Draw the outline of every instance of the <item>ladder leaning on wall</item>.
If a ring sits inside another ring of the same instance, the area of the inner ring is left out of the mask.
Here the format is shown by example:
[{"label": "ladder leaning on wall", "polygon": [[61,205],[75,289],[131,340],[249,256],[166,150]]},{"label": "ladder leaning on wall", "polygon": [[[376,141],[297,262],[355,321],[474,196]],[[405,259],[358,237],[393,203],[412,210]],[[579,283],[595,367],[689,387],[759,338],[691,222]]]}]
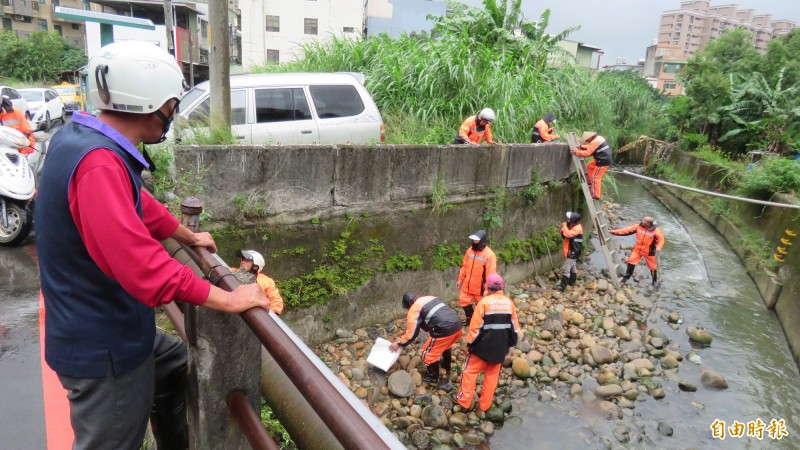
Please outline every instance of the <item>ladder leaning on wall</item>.
[{"label": "ladder leaning on wall", "polygon": [[[577,172],[584,197],[590,214],[592,219],[592,223],[596,233],[607,264],[610,280],[615,287],[620,287],[619,271],[619,255],[617,250],[611,250],[608,245],[611,237],[609,231],[610,227],[608,219],[604,211],[601,209],[598,201],[592,198],[587,173],[586,164],[583,158],[572,155],[573,164]],[[568,132],[567,139],[569,148],[572,149],[579,147],[579,142],[574,132]]]}]

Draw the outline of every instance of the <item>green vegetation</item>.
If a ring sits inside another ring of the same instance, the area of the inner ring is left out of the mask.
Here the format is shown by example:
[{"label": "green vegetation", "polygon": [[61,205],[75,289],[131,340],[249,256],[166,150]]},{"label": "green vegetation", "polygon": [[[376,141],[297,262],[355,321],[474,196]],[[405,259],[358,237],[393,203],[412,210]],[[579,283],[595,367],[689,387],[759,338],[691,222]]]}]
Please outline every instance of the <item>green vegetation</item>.
[{"label": "green vegetation", "polygon": [[738,187],[738,192],[743,195],[751,197],[762,198],[767,198],[779,192],[788,193],[792,192],[796,194],[800,192],[800,163],[796,160],[790,160],[778,158],[768,158],[757,163],[752,170],[743,171]]},{"label": "green vegetation", "polygon": [[[458,127],[465,118],[489,105],[498,113],[498,119],[493,125],[493,132],[501,142],[529,142],[532,125],[548,111],[553,111],[558,119],[560,129],[597,129],[614,144],[624,144],[642,135],[659,136],[666,127],[666,100],[642,79],[626,73],[605,72],[594,75],[572,64],[557,43],[569,34],[572,28],[556,34],[548,33],[549,10],[545,10],[535,22],[527,22],[521,15],[521,0],[503,1],[485,0],[483,9],[470,8],[456,3],[451,4],[452,15],[434,18],[435,25],[431,34],[420,33],[394,39],[385,35],[362,40],[338,38],[326,43],[312,43],[304,47],[302,59],[284,64],[267,63],[253,70],[258,72],[335,71],[359,72],[366,75],[366,85],[382,113],[387,129],[388,143],[440,144],[451,143]],[[520,29],[522,36],[514,36],[515,29]]]},{"label": "green vegetation", "polygon": [[439,216],[444,215],[447,211],[453,207],[453,205],[446,202],[447,200],[447,189],[444,174],[441,174],[434,182],[430,196],[432,213]]},{"label": "green vegetation", "polygon": [[700,145],[693,154],[710,163],[720,165],[734,171],[740,171],[745,169],[746,165],[729,155],[726,155],[720,147],[708,145]]},{"label": "green vegetation", "polygon": [[512,264],[530,261],[532,257],[541,257],[547,255],[549,250],[550,254],[556,254],[561,251],[560,244],[562,239],[558,228],[554,227],[550,227],[544,230],[533,232],[531,236],[525,240],[514,239],[500,244],[496,247],[493,247],[499,262],[506,264]]},{"label": "green vegetation", "polygon": [[275,417],[272,410],[262,398],[261,405],[261,420],[270,435],[282,449],[296,449],[297,447],[285,427]]},{"label": "green vegetation", "polygon": [[520,192],[520,194],[526,201],[528,205],[533,205],[537,199],[546,193],[548,186],[543,186],[540,181],[539,175],[536,171],[532,169],[531,178],[530,183],[526,189]]},{"label": "green vegetation", "polygon": [[445,270],[451,267],[460,267],[462,262],[463,251],[458,244],[449,245],[441,244],[435,244],[433,251],[433,259],[432,268],[436,270]]},{"label": "green vegetation", "polygon": [[415,271],[421,269],[423,266],[423,261],[421,257],[416,255],[410,256],[403,253],[399,253],[387,259],[377,270],[380,272],[394,272]]},{"label": "green vegetation", "polygon": [[508,200],[506,188],[501,186],[491,189],[488,193],[485,201],[483,219],[488,229],[494,229],[502,227],[503,223],[503,212],[506,206]]},{"label": "green vegetation", "polygon": [[0,78],[9,78],[19,80],[25,84],[36,83],[46,86],[58,82],[62,72],[74,72],[87,63],[83,50],[68,44],[66,40],[56,32],[38,31],[19,39],[14,32],[3,30],[0,34]]}]

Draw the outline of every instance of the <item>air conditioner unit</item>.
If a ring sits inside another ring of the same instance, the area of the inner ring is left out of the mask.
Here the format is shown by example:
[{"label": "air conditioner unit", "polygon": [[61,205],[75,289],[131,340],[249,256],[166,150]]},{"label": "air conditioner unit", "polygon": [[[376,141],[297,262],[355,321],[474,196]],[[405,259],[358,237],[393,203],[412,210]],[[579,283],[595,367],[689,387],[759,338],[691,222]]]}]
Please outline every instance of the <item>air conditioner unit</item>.
[{"label": "air conditioner unit", "polygon": [[208,62],[208,56],[206,55],[200,55],[200,61],[198,61],[202,64],[207,64]]},{"label": "air conditioner unit", "polygon": [[15,20],[24,21],[25,17],[23,15],[15,14],[14,17]]}]

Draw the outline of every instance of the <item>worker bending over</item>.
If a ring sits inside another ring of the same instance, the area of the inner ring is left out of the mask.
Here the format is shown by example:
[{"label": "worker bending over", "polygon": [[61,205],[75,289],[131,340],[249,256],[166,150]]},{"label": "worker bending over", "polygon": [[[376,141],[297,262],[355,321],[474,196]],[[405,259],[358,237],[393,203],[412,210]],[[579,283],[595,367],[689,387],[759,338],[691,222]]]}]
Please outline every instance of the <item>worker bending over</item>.
[{"label": "worker bending over", "polygon": [[622,280],[624,284],[633,274],[635,267],[643,256],[651,272],[652,278],[652,284],[656,285],[658,278],[656,253],[661,251],[665,244],[665,239],[663,233],[657,227],[656,221],[651,217],[648,216],[643,218],[639,224],[634,224],[622,229],[612,229],[609,233],[620,236],[625,236],[636,234],[636,242],[628,259],[627,270]]}]

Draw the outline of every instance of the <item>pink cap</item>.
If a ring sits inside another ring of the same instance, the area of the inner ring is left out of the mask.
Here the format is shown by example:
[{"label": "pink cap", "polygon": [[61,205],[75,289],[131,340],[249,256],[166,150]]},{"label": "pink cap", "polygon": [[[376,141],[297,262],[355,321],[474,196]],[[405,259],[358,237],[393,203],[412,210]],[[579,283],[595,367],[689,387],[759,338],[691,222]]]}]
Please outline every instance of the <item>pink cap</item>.
[{"label": "pink cap", "polygon": [[490,286],[496,288],[503,289],[504,285],[504,280],[499,274],[495,273],[488,276],[486,282],[487,286]]}]

